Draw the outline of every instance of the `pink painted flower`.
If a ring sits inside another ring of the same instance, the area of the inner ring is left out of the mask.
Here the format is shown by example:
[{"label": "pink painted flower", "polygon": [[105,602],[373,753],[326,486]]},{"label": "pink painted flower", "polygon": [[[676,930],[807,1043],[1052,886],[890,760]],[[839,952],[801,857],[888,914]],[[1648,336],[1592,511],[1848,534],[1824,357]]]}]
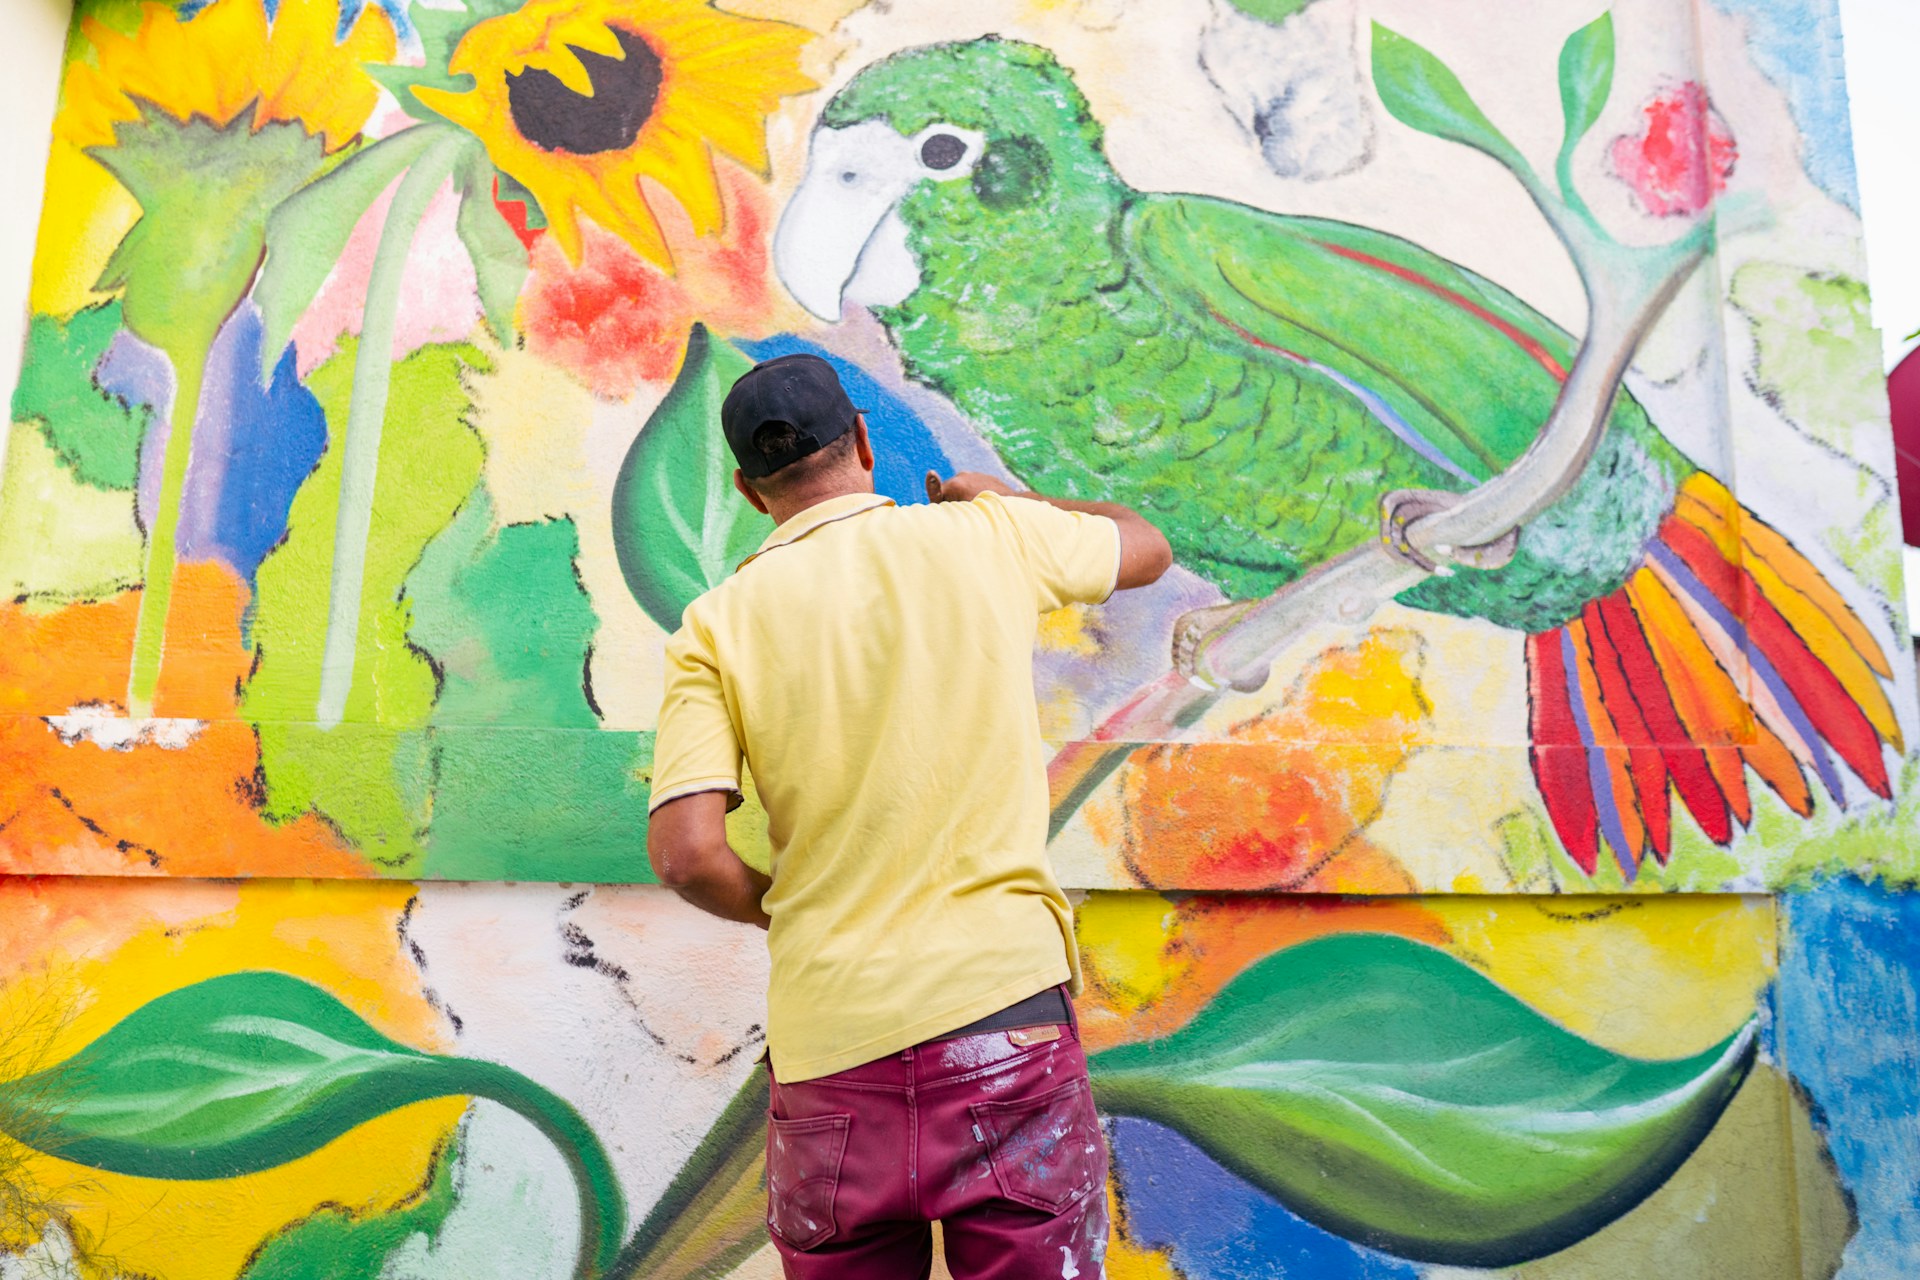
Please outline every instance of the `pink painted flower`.
[{"label": "pink painted flower", "polygon": [[1723,119],[1713,109],[1702,85],[1689,81],[1654,95],[1641,107],[1645,125],[1639,136],[1623,135],[1613,140],[1610,155],[1615,172],[1631,187],[1639,203],[1647,212],[1660,217],[1698,214],[1724,189],[1738,157],[1737,146]]}]

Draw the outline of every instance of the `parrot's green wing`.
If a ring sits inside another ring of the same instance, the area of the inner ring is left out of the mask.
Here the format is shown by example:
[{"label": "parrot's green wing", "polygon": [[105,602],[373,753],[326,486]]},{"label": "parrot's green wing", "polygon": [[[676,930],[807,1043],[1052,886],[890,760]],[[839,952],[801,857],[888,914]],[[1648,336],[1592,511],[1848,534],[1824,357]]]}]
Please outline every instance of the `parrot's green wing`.
[{"label": "parrot's green wing", "polygon": [[1143,279],[1196,326],[1231,330],[1251,346],[1301,359],[1363,400],[1409,447],[1442,465],[1463,488],[1490,475],[1522,452],[1548,417],[1573,351],[1570,337],[1499,286],[1409,242],[1383,233],[1328,220],[1285,217],[1216,199],[1189,195],[1147,195],[1134,200],[1124,225],[1127,247]]}]

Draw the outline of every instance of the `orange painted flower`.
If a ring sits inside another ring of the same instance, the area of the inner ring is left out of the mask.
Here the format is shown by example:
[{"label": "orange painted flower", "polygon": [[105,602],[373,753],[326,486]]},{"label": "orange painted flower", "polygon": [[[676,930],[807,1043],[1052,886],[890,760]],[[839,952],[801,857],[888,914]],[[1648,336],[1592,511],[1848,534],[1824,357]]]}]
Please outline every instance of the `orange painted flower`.
[{"label": "orange painted flower", "polygon": [[1361,833],[1379,812],[1388,782],[1405,762],[1426,723],[1429,708],[1419,683],[1420,641],[1409,633],[1376,631],[1359,645],[1330,651],[1313,662],[1277,711],[1233,727],[1224,740],[1195,745],[1159,744],[1133,753],[1122,781],[1124,827],[1121,854],[1129,872],[1145,885],[1183,888],[1388,893],[1413,891],[1412,881],[1394,860],[1365,841]]},{"label": "orange painted flower", "polygon": [[495,164],[533,194],[570,262],[582,258],[581,214],[614,233],[651,261],[670,267],[671,254],[640,180],[655,181],[684,208],[698,234],[711,235],[722,225],[722,202],[710,151],[720,151],[759,173],[768,169],[764,122],[781,97],[817,87],[797,70],[798,51],[812,37],[800,27],[733,16],[698,0],[657,0],[643,7],[610,0],[534,0],[515,11],[482,21],[465,33],[447,65],[452,74],[473,76],[477,86],[464,94],[422,85],[412,91],[423,104],[481,138]]},{"label": "orange painted flower", "polygon": [[297,122],[323,139],[329,152],[343,146],[361,129],[377,101],[378,89],[361,64],[391,61],[398,47],[393,24],[377,5],[367,4],[344,37],[337,39],[341,17],[338,0],[281,0],[271,21],[261,0],[216,0],[192,17],[181,17],[170,4],[143,4],[140,25],[131,38],[93,17],[81,20],[80,32],[93,47],[95,59],[75,58],[68,66],[56,131],[77,147],[113,145],[115,124],[139,119],[138,102],[148,102],[183,122],[200,115],[223,127],[251,107],[256,130],[273,121]]}]

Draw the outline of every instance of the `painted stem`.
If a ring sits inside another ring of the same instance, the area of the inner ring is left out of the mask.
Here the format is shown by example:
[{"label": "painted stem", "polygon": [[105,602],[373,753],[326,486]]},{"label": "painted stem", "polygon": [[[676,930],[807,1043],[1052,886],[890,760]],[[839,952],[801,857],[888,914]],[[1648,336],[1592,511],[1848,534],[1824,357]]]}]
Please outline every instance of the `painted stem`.
[{"label": "painted stem", "polygon": [[468,1059],[432,1059],[436,1069],[447,1073],[444,1085],[448,1093],[463,1093],[497,1102],[533,1124],[561,1153],[575,1183],[579,1201],[581,1235],[575,1270],[576,1280],[590,1280],[610,1274],[626,1227],[625,1204],[618,1179],[602,1143],[586,1120],[564,1099],[514,1071],[495,1063]]},{"label": "painted stem", "polygon": [[181,518],[185,485],[191,458],[191,440],[209,351],[174,353],[175,385],[153,526],[149,531],[145,571],[132,652],[128,694],[128,715],[136,720],[151,716],[164,649],[166,624],[170,607],[176,569],[178,526]]},{"label": "painted stem", "polygon": [[315,719],[319,727],[330,730],[343,720],[353,681],[364,585],[365,562],[376,488],[380,448],[390,386],[392,348],[407,258],[416,232],[434,195],[452,172],[457,157],[458,139],[437,143],[406,171],[387,213],[370,274],[343,443],[340,497],[337,510],[327,625]]}]

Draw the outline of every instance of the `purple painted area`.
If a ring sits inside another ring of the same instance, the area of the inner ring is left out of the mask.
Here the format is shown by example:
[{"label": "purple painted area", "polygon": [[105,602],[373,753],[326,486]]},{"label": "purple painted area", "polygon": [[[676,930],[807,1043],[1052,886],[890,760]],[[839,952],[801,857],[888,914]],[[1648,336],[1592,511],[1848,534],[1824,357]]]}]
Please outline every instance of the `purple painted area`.
[{"label": "purple painted area", "polygon": [[1601,825],[1626,881],[1632,883],[1638,869],[1625,840],[1624,825],[1619,806],[1621,799],[1613,791],[1613,776],[1604,753],[1598,747],[1578,680],[1577,657],[1570,634],[1563,627],[1560,632],[1563,665],[1569,701],[1578,732],[1585,747],[1590,786],[1599,812]]},{"label": "purple painted area", "polygon": [[95,382],[105,391],[133,405],[147,405],[152,411],[151,423],[142,440],[137,491],[136,515],[143,529],[150,528],[157,505],[161,460],[169,433],[174,381],[171,366],[165,355],[124,328],[117,334],[95,370]]},{"label": "purple painted area", "polygon": [[[298,382],[292,349],[283,355],[264,387],[259,372],[262,326],[258,311],[245,302],[222,328],[209,355],[195,426],[177,537],[180,560],[221,560],[250,582],[260,562],[284,532],[293,495],[323,453],[327,437],[325,415],[316,399]],[[137,510],[142,526],[150,528],[158,503],[162,461],[170,431],[169,417],[175,382],[165,355],[123,331],[103,359],[96,378],[105,390],[153,408],[156,420],[142,444]]]},{"label": "purple painted area", "polygon": [[1157,1123],[1121,1116],[1110,1123],[1110,1142],[1130,1239],[1136,1245],[1169,1251],[1180,1274],[1190,1280],[1271,1280],[1277,1276],[1321,1280],[1409,1280],[1422,1274],[1415,1265],[1357,1245],[1308,1223],[1228,1171],[1182,1135]]},{"label": "purple painted area", "polygon": [[1836,804],[1843,809],[1847,807],[1843,786],[1820,737],[1803,708],[1765,654],[1749,641],[1744,623],[1727,610],[1674,551],[1659,541],[1650,544],[1650,553],[1674,579],[1729,635],[1747,656],[1755,675],[1775,697],[1782,711],[1807,746],[1819,777]]}]

